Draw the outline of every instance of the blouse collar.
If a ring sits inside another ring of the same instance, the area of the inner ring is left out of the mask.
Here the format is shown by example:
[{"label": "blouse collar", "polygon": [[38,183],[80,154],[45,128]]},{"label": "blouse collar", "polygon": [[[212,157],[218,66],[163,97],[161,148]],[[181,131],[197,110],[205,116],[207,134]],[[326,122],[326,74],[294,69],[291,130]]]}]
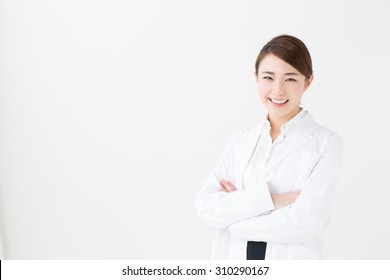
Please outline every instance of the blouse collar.
[{"label": "blouse collar", "polygon": [[[281,126],[281,133],[282,135],[286,135],[290,133],[293,128],[302,118],[302,117],[308,112],[301,107],[300,106],[300,111],[291,119],[288,122]],[[268,113],[267,116],[265,120],[265,127],[269,133],[271,127],[270,123],[268,119]]]}]

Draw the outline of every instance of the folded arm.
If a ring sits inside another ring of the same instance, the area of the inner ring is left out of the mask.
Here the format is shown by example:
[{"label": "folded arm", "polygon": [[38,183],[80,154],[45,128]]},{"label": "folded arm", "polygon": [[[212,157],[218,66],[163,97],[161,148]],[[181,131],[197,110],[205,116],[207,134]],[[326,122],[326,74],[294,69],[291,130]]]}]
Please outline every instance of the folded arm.
[{"label": "folded arm", "polygon": [[338,136],[334,135],[328,143],[321,157],[304,184],[301,189],[301,193],[293,204],[281,208],[268,213],[240,221],[230,226],[230,231],[233,238],[249,241],[261,241],[283,243],[297,243],[302,242],[316,235],[322,231],[328,220],[329,214],[330,203],[342,155],[342,140]]},{"label": "folded arm", "polygon": [[221,228],[226,227],[232,224],[249,218],[254,217],[271,210],[275,209],[271,196],[265,183],[251,186],[249,186],[244,190],[236,190],[234,186],[231,192],[223,191],[224,186],[223,182],[232,182],[235,160],[237,160],[237,154],[239,135],[235,135],[226,147],[222,156],[215,165],[211,174],[207,177],[201,190],[198,192],[196,200],[196,207],[199,217],[206,222],[217,228]]}]

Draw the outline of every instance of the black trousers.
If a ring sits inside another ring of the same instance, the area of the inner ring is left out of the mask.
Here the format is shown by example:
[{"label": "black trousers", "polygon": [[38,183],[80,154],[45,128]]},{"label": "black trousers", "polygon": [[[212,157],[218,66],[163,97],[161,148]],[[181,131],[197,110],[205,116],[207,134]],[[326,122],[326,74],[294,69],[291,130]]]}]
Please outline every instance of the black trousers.
[{"label": "black trousers", "polygon": [[266,242],[248,241],[247,244],[247,260],[264,260],[265,258],[267,244]]}]

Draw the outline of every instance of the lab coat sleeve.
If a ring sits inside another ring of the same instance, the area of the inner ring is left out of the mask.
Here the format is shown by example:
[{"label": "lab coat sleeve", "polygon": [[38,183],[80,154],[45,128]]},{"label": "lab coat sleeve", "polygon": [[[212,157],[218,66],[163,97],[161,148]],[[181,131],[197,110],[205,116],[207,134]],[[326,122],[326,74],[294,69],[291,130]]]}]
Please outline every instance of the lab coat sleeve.
[{"label": "lab coat sleeve", "polygon": [[334,134],[330,139],[324,150],[320,159],[310,174],[305,184],[301,189],[301,193],[297,200],[292,204],[269,213],[238,222],[230,226],[230,232],[233,238],[249,241],[260,241],[282,243],[301,243],[320,233],[325,226],[329,218],[330,204],[332,194],[340,164],[342,155],[343,144],[342,140],[339,136]]},{"label": "lab coat sleeve", "polygon": [[234,177],[233,175],[238,153],[239,143],[241,137],[241,133],[237,133],[230,141],[224,151],[221,158],[215,164],[211,173],[206,179],[201,189],[198,193],[196,199],[196,207],[199,218],[209,224],[216,228],[223,228],[242,220],[253,217],[268,211],[275,209],[268,187],[264,184],[249,186],[243,190],[239,190],[229,193],[220,191],[220,181],[224,179],[234,183]]}]

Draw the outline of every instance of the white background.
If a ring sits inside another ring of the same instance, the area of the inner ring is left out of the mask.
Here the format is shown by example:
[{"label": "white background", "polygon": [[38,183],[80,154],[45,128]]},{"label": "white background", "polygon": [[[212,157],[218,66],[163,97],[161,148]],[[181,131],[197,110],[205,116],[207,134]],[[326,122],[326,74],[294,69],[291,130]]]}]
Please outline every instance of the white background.
[{"label": "white background", "polygon": [[390,186],[388,176],[390,135],[388,131],[389,106],[390,22],[388,1],[312,1],[308,0],[284,1],[173,1],[12,0],[0,2],[0,228],[5,259],[208,259],[215,232],[197,219],[194,207],[195,194],[233,133],[258,123],[265,113],[258,98],[253,74],[255,60],[260,49],[271,38],[284,32],[302,38],[311,52],[314,64],[315,81],[303,99],[303,105],[319,123],[339,133],[345,140],[344,160],[333,206],[332,221],[327,232],[324,257],[328,259],[390,259]]}]

